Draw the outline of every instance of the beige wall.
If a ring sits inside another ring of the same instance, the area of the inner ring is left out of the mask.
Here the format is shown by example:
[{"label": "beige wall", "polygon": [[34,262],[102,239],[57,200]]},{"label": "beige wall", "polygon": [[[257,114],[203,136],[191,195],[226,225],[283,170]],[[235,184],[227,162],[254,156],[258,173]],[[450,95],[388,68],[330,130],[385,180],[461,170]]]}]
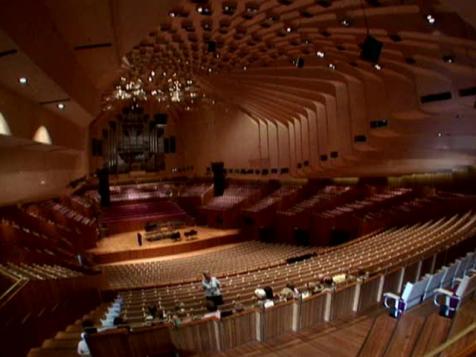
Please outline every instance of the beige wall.
[{"label": "beige wall", "polygon": [[[85,148],[87,141],[87,130],[79,127],[65,119],[45,109],[40,106],[0,87],[0,110],[9,126],[11,133],[11,137],[0,136],[0,205],[15,203],[21,201],[33,200],[39,197],[50,196],[60,194],[70,181],[87,173],[88,159]],[[36,144],[32,140],[33,136],[37,129],[42,125],[46,127],[51,137],[53,146]]]}]

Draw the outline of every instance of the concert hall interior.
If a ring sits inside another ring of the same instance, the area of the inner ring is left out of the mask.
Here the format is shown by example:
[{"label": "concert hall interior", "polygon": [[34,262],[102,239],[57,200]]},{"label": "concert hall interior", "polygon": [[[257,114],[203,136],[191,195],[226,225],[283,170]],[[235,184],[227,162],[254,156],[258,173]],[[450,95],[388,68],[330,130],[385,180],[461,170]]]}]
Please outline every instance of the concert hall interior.
[{"label": "concert hall interior", "polygon": [[276,356],[476,356],[476,0],[0,0],[0,356],[12,357]]}]

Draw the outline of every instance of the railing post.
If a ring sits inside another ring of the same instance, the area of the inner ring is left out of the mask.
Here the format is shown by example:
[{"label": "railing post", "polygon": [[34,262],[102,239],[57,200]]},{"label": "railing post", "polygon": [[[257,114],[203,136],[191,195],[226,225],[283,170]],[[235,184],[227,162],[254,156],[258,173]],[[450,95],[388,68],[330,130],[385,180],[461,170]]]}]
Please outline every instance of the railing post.
[{"label": "railing post", "polygon": [[330,291],[328,291],[326,295],[325,307],[324,314],[324,321],[328,322],[330,321],[331,313],[332,296],[332,292]]},{"label": "railing post", "polygon": [[378,289],[377,294],[377,303],[379,303],[381,302],[381,298],[383,293],[384,284],[385,280],[385,274],[384,274],[380,276]]},{"label": "railing post", "polygon": [[260,309],[255,312],[256,322],[256,337],[257,341],[262,342],[263,342],[264,332],[263,316],[262,315],[263,311],[264,310]]},{"label": "railing post", "polygon": [[295,332],[299,330],[300,326],[299,327],[300,318],[301,306],[302,302],[302,298],[300,296],[299,300],[294,301],[293,304],[293,308],[292,327],[292,332],[293,330]]},{"label": "railing post", "polygon": [[214,320],[213,322],[214,330],[214,334],[216,342],[217,350],[217,351],[221,351],[220,335],[219,326],[219,322],[218,320]]},{"label": "railing post", "polygon": [[397,293],[401,293],[403,287],[403,283],[405,272],[405,267],[402,267],[400,271],[398,283],[397,288]]},{"label": "railing post", "polygon": [[423,260],[420,260],[418,263],[416,275],[415,280],[415,282],[419,280],[420,278],[423,262]]},{"label": "railing post", "polygon": [[433,257],[431,266],[430,271],[430,272],[432,275],[435,271],[437,256],[437,252]]},{"label": "railing post", "polygon": [[353,304],[352,311],[355,312],[358,310],[360,299],[361,285],[361,281],[357,282],[357,283],[355,287],[353,300]]}]

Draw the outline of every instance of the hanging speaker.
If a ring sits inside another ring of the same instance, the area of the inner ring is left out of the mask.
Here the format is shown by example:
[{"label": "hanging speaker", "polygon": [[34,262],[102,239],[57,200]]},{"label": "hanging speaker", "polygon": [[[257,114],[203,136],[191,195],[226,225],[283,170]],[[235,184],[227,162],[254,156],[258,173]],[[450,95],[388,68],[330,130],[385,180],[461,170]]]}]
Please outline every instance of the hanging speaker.
[{"label": "hanging speaker", "polygon": [[217,48],[217,43],[214,41],[208,41],[208,52],[215,52]]},{"label": "hanging speaker", "polygon": [[169,143],[170,153],[175,153],[176,151],[176,143],[175,136],[173,136],[169,138]]},{"label": "hanging speaker", "polygon": [[383,45],[383,43],[377,40],[377,39],[370,35],[368,35],[364,41],[361,46],[361,59],[368,61],[372,63],[378,63]]}]

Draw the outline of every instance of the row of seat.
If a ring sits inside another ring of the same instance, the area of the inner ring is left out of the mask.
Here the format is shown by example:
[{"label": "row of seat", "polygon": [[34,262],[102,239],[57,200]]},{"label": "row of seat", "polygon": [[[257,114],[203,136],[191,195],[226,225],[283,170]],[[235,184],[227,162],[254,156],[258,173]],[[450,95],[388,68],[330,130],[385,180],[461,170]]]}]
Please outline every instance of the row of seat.
[{"label": "row of seat", "polygon": [[[408,261],[468,238],[476,232],[476,215],[469,212],[463,215],[457,215],[450,217],[402,228],[386,230],[377,234],[368,235],[349,243],[321,253],[307,261],[286,265],[264,267],[254,272],[248,272],[231,276],[226,275],[221,277],[223,295],[227,304],[225,308],[231,308],[235,300],[246,306],[253,305],[254,301],[253,291],[260,286],[271,286],[274,291],[280,291],[290,280],[298,289],[303,289],[306,283],[318,281],[322,276],[334,276],[343,273],[353,277],[363,271],[373,274],[390,270],[403,264]],[[141,320],[144,316],[145,307],[152,303],[157,304],[163,308],[172,310],[178,305],[183,305],[186,312],[192,316],[203,314],[204,310],[203,290],[199,281],[184,284],[147,289],[131,290],[122,292],[124,299],[124,311],[128,319]]]},{"label": "row of seat", "polygon": [[[435,304],[438,300],[438,296],[442,294],[450,297],[453,296],[459,301],[468,293],[472,291],[476,288],[476,273],[472,276],[465,274],[471,274],[473,269],[476,268],[476,254],[473,252],[469,252],[462,258],[457,260],[448,266],[444,266],[438,271],[432,274],[428,274],[424,276],[419,280],[415,282],[407,282],[401,295],[390,292],[384,293],[384,306],[389,309],[394,317],[399,317],[407,310],[423,302],[428,298],[435,297]],[[454,289],[455,285],[459,285],[457,291],[450,291],[447,289]],[[458,302],[451,308],[456,310],[458,306]]]},{"label": "row of seat", "polygon": [[119,289],[155,285],[159,282],[164,285],[194,280],[204,271],[213,271],[231,275],[255,270],[267,266],[283,264],[286,259],[305,254],[311,254],[319,250],[315,248],[309,248],[280,244],[267,244],[255,241],[250,241],[237,244],[231,247],[220,250],[216,252],[178,259],[153,262],[115,265],[107,265],[102,268],[109,288]]},{"label": "row of seat", "polygon": [[8,274],[8,275],[12,275],[20,279],[27,279],[42,280],[55,279],[72,278],[82,276],[83,274],[79,272],[58,265],[36,264],[37,263],[29,264],[22,263],[16,264],[8,262],[4,264],[0,264],[0,272],[4,272]]}]

